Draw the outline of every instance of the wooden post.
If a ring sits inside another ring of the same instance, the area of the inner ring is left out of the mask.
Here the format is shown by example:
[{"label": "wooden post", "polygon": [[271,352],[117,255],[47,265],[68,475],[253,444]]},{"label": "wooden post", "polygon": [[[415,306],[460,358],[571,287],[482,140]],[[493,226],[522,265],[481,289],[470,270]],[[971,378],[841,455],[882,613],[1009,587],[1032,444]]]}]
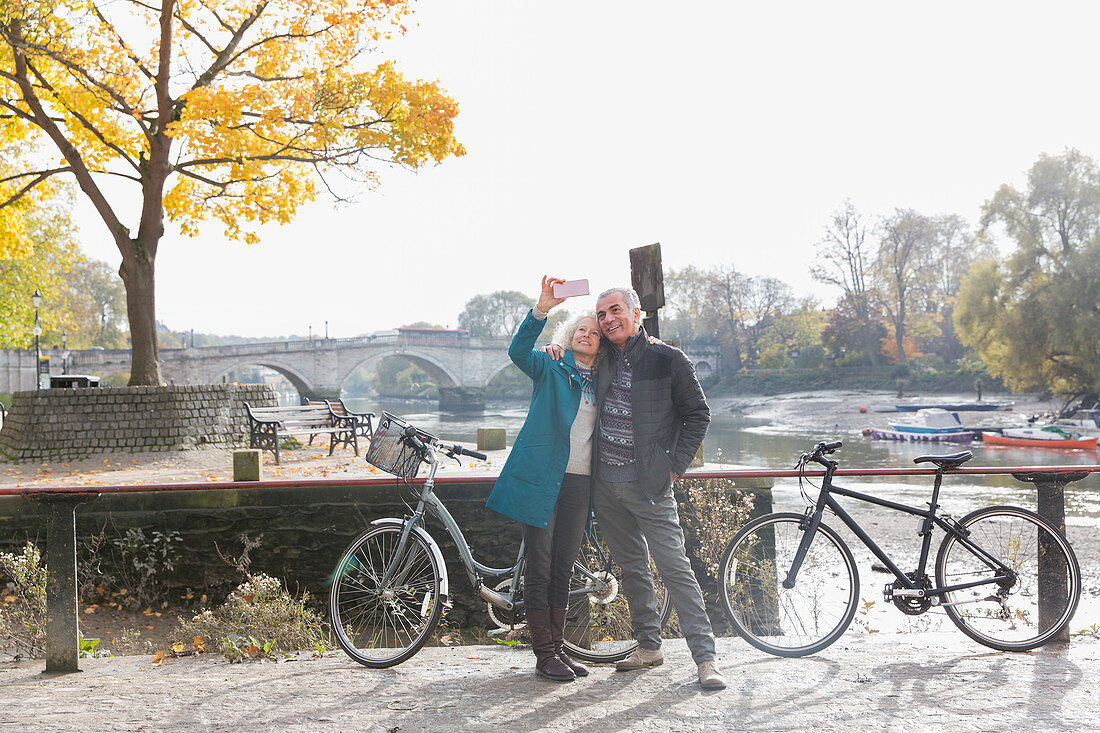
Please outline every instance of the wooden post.
[{"label": "wooden post", "polygon": [[663,284],[663,273],[660,244],[656,243],[629,250],[632,286],[639,296],[644,314],[643,326],[649,335],[660,339],[658,315],[658,309],[665,304]]}]

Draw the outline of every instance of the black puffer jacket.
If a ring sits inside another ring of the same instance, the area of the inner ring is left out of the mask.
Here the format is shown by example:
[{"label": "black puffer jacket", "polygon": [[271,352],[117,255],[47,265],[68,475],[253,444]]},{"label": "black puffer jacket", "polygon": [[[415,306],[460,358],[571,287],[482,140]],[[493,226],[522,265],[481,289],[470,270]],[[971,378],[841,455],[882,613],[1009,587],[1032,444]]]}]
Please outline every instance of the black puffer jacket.
[{"label": "black puffer jacket", "polygon": [[[634,451],[640,485],[651,498],[657,498],[670,488],[669,471],[682,475],[693,460],[704,438],[711,420],[711,414],[693,365],[682,351],[664,344],[650,344],[643,329],[639,337],[628,343],[623,357],[633,370],[631,391]],[[609,356],[599,370],[597,380],[597,414],[601,415],[605,396],[618,370],[617,358]],[[598,446],[593,446],[593,475],[598,475]]]}]

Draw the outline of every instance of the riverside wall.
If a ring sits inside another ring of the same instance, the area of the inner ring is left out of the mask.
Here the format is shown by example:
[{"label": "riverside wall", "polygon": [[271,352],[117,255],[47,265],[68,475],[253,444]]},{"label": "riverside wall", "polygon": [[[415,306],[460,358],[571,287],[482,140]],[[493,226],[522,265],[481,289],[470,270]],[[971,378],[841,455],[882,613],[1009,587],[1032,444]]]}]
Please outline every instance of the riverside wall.
[{"label": "riverside wall", "polygon": [[278,397],[269,385],[195,385],[183,386],[56,389],[16,392],[0,433],[0,456],[13,461],[65,461],[110,452],[170,451],[211,445],[232,446],[247,440],[248,425],[244,402],[257,406],[276,406]]}]

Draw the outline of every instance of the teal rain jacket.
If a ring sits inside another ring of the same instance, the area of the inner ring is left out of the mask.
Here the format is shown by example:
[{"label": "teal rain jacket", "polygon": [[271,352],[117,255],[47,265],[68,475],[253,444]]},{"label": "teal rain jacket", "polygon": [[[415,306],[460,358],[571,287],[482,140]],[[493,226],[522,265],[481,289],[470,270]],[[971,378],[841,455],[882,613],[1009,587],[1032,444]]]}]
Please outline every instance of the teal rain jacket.
[{"label": "teal rain jacket", "polygon": [[578,412],[581,396],[581,382],[572,353],[568,349],[562,359],[555,361],[542,351],[532,348],[546,324],[529,313],[517,331],[509,348],[510,359],[535,382],[528,414],[486,505],[490,508],[515,520],[540,528],[548,527],[568,462],[570,450],[570,430]]}]

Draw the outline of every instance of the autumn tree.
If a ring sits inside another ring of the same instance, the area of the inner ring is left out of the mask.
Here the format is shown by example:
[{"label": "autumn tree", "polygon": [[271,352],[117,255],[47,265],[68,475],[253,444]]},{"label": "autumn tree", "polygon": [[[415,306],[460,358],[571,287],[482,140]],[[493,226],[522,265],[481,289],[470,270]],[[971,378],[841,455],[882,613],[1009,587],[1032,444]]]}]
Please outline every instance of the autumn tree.
[{"label": "autumn tree", "polygon": [[719,339],[722,346],[723,361],[728,371],[735,373],[742,368],[744,359],[743,334],[743,304],[747,289],[750,285],[750,278],[737,271],[734,265],[718,265],[709,271],[710,278],[709,287],[711,299],[718,311]]},{"label": "autumn tree", "polygon": [[868,241],[868,226],[864,218],[849,199],[832,216],[822,237],[816,245],[814,264],[810,267],[811,276],[818,281],[841,288],[846,314],[852,317],[845,325],[853,326],[859,348],[871,365],[876,366],[880,363],[879,323],[874,322],[873,314],[877,309],[871,269],[874,255],[872,242]]},{"label": "autumn tree", "polygon": [[[469,331],[472,336],[487,338],[510,338],[535,304],[535,299],[517,291],[502,291],[476,295],[467,301],[458,321],[460,327]],[[551,318],[560,312],[562,308],[555,308],[551,313]],[[552,333],[553,324],[548,324],[546,334]]]},{"label": "autumn tree", "polygon": [[380,162],[414,168],[465,152],[452,134],[457,105],[434,83],[405,80],[390,61],[368,62],[377,41],[401,31],[408,0],[163,0],[159,3],[56,0],[5,0],[0,6],[0,107],[5,111],[0,128],[3,142],[21,145],[17,162],[9,160],[0,187],[0,230],[17,232],[17,211],[46,196],[57,178],[73,179],[94,208],[120,253],[132,347],[131,384],[159,384],[155,296],[155,262],[167,221],[192,237],[205,219],[220,221],[228,238],[256,242],[255,226],[271,222],[285,223],[322,188],[341,199],[349,195],[342,182],[373,184]]},{"label": "autumn tree", "polygon": [[1071,149],[1058,156],[1042,155],[1029,171],[1026,190],[1021,191],[1005,183],[983,207],[982,226],[986,232],[1000,226],[1016,246],[1005,263],[987,259],[974,265],[963,281],[954,318],[962,341],[977,350],[987,369],[1015,389],[1047,389],[1062,395],[1094,395],[1100,392],[1100,178],[1100,168],[1091,158]]},{"label": "autumn tree", "polygon": [[670,269],[664,276],[664,283],[666,303],[661,313],[662,329],[682,342],[693,341],[712,336],[714,332],[717,313],[713,299],[711,274],[703,269],[693,265],[677,269]]},{"label": "autumn tree", "polygon": [[936,228],[931,218],[909,209],[899,209],[881,222],[878,247],[875,254],[874,269],[880,304],[888,318],[888,326],[893,335],[894,351],[898,363],[907,363],[910,356],[905,348],[906,332],[915,317],[920,315],[921,297],[927,293],[928,254],[935,246]]},{"label": "autumn tree", "polygon": [[19,222],[14,221],[16,211],[7,212],[9,231],[18,232],[15,239],[0,238],[4,254],[0,256],[0,348],[26,348],[33,345],[34,310],[30,296],[37,290],[42,295],[42,305],[39,311],[42,344],[61,344],[63,332],[73,333],[75,344],[84,345],[80,317],[74,317],[68,304],[77,291],[70,287],[72,268],[80,266],[85,259],[76,242],[74,226],[71,219],[71,199],[60,190],[55,198],[37,201],[34,207],[18,211]]}]

